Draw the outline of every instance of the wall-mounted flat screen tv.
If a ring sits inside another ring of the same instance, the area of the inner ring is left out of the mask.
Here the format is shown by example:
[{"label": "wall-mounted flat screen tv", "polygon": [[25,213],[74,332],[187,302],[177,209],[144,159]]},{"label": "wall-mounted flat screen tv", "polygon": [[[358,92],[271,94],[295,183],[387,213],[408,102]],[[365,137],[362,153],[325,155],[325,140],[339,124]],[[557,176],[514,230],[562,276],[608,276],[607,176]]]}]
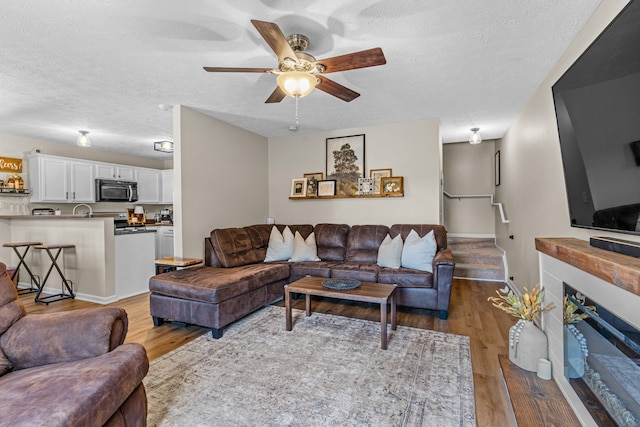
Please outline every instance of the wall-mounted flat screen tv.
[{"label": "wall-mounted flat screen tv", "polygon": [[640,233],[640,0],[632,0],[625,8],[552,87],[567,191],[571,226],[590,228],[636,234]]}]

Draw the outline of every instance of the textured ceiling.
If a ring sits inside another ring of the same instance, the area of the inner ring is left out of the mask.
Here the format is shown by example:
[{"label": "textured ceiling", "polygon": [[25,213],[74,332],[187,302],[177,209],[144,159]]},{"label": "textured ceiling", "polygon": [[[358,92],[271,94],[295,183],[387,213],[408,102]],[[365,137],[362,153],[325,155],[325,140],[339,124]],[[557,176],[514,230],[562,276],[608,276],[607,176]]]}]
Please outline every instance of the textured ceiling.
[{"label": "textured ceiling", "polygon": [[295,119],[295,102],[291,97],[278,104],[263,103],[275,87],[275,76],[263,74],[206,73],[201,67],[276,67],[277,59],[249,21],[255,19],[278,23],[284,34],[303,33],[311,39],[307,51],[319,59],[381,46],[387,59],[387,65],[331,74],[331,79],[362,94],[349,104],[318,90],[300,100],[300,131],[305,133],[438,117],[444,142],[467,140],[470,128],[478,126],[484,139],[501,137],[597,6],[599,0],[456,0],[381,0],[223,0],[98,0],[0,0],[0,133],[74,144],[80,128],[89,130],[93,148],[166,159],[170,155],[153,152],[153,141],[172,138],[172,113],[157,106],[181,104],[266,137],[284,136]]}]

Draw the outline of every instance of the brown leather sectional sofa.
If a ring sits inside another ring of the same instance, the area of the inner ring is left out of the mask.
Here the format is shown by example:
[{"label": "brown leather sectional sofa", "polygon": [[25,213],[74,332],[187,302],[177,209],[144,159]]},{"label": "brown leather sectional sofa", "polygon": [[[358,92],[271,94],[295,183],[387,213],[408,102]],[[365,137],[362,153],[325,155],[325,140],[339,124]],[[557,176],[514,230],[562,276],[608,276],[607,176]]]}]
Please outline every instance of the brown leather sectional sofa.
[{"label": "brown leather sectional sofa", "polygon": [[74,310],[67,312],[25,315],[25,307],[19,299],[14,284],[7,274],[5,264],[0,263],[0,396],[0,426],[146,426],[147,400],[142,381],[148,370],[149,364],[144,346],[136,343],[123,344],[128,326],[127,314],[122,308],[110,307]]},{"label": "brown leather sectional sofa", "polygon": [[[397,304],[401,305],[438,311],[441,319],[447,319],[453,274],[455,265],[452,252],[447,247],[446,229],[440,225],[425,224],[369,225],[321,224],[315,225],[288,225],[293,233],[297,231],[306,239],[311,232],[315,233],[319,262],[264,262],[273,225],[260,224],[241,228],[214,229],[205,240],[205,266],[175,271],[154,276],[150,280],[150,311],[156,326],[170,320],[212,328],[212,335],[217,338],[221,337],[225,326],[282,297],[285,285],[308,275],[331,278],[348,278],[374,282],[398,284]],[[404,268],[395,269],[378,267],[377,262],[378,248],[388,233],[392,239],[400,233],[404,241],[412,228],[422,237],[433,229],[438,249],[433,262],[433,273]],[[287,226],[276,225],[281,232]]]}]

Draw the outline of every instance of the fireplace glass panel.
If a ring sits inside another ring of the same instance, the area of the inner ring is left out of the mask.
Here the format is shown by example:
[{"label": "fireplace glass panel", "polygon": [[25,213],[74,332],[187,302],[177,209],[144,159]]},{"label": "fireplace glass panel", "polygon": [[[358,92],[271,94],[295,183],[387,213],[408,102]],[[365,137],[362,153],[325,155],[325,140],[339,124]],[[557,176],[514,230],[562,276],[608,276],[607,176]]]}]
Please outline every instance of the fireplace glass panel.
[{"label": "fireplace glass panel", "polygon": [[564,375],[599,425],[640,426],[640,331],[621,319],[601,305],[564,283],[564,293],[568,300],[577,306],[576,314],[584,314],[586,318],[582,320],[574,318],[575,323],[564,324]]}]

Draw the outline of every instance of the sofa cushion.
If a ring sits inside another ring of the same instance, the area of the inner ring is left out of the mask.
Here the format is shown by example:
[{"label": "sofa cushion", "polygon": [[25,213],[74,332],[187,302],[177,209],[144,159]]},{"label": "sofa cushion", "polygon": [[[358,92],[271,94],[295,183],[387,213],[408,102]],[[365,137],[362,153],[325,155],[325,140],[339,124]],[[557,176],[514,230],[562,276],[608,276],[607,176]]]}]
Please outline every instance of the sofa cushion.
[{"label": "sofa cushion", "polygon": [[128,343],[120,346],[110,352],[93,358],[76,361],[53,364],[11,372],[0,378],[0,388],[3,397],[0,401],[0,413],[15,425],[84,426],[103,425],[126,400],[129,395],[141,384],[149,366],[144,347],[136,343]]},{"label": "sofa cushion", "polygon": [[277,227],[273,226],[271,232],[264,262],[284,261],[290,259],[293,253],[294,241],[294,236],[289,227],[285,227],[284,231],[281,233]]},{"label": "sofa cushion", "polygon": [[405,240],[402,251],[401,262],[402,267],[431,272],[433,271],[432,265],[434,257],[437,251],[437,245],[432,230],[423,237],[419,237],[416,231],[412,230]]},{"label": "sofa cushion", "polygon": [[374,282],[378,282],[378,275],[379,267],[375,264],[366,264],[346,262],[334,265],[331,270],[331,278],[342,279],[354,279],[363,281]]},{"label": "sofa cushion", "polygon": [[347,244],[350,227],[345,224],[317,224],[314,228],[318,250],[318,256],[324,261],[345,261]]},{"label": "sofa cushion", "polygon": [[377,263],[378,250],[382,242],[389,232],[389,227],[382,225],[356,225],[351,227],[349,234],[346,255],[346,261],[350,262],[365,263]]},{"label": "sofa cushion", "polygon": [[401,287],[408,287],[429,288],[433,287],[433,273],[411,269],[403,268],[398,269],[380,268],[378,275],[378,282],[381,283],[395,284]]},{"label": "sofa cushion", "polygon": [[314,233],[311,233],[305,240],[300,233],[296,231],[294,239],[293,253],[289,261],[292,262],[301,262],[305,261],[312,262],[320,261],[317,255],[317,249],[315,237]]},{"label": "sofa cushion", "polygon": [[436,240],[438,251],[447,248],[447,233],[445,227],[441,225],[429,224],[395,224],[390,227],[389,232],[392,239],[399,234],[401,235],[403,240],[405,241],[411,230],[415,230],[421,238],[430,231],[434,230],[434,236]]},{"label": "sofa cushion", "polygon": [[219,303],[264,286],[266,284],[289,278],[290,272],[289,265],[285,263],[261,263],[229,268],[203,267],[197,267],[179,270],[154,276],[150,279],[149,286],[150,291],[167,296],[209,303]]},{"label": "sofa cushion", "polygon": [[392,239],[387,233],[387,235],[379,247],[377,261],[378,266],[390,268],[401,268],[401,260],[403,245],[402,237],[399,235]]},{"label": "sofa cushion", "polygon": [[254,249],[253,243],[247,228],[226,228],[224,229],[216,229],[211,232],[211,239],[215,254],[223,267],[235,267],[259,262],[263,262],[266,251],[261,256]]}]

